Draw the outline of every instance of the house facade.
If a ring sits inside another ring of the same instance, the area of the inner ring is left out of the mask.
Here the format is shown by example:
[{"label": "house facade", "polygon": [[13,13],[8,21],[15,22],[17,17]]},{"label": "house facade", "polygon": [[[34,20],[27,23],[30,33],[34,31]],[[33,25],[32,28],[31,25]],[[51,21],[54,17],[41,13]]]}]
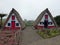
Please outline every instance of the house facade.
[{"label": "house facade", "polygon": [[56,28],[57,26],[57,25],[50,12],[48,9],[45,9],[38,17],[35,21],[33,26],[36,28],[41,28],[39,29],[48,28]]},{"label": "house facade", "polygon": [[12,10],[9,15],[5,23],[4,28],[5,29],[16,30],[21,29],[25,27],[24,23],[21,17],[15,9],[12,9]]}]

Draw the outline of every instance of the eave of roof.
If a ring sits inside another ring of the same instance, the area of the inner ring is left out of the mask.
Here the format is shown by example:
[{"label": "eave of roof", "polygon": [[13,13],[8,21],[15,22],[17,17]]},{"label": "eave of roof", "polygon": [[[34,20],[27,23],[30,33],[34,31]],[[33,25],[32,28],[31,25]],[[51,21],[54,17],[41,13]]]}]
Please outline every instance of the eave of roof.
[{"label": "eave of roof", "polygon": [[3,17],[7,15],[8,14],[0,14],[0,17]]}]

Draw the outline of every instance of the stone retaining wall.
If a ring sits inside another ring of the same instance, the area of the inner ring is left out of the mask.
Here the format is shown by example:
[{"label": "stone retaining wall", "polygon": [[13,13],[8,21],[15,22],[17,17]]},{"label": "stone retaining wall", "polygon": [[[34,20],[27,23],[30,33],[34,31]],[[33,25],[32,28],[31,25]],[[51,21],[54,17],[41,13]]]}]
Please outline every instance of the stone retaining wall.
[{"label": "stone retaining wall", "polygon": [[17,45],[21,42],[20,38],[21,40],[20,36],[21,38],[21,33],[18,29],[18,31],[10,31],[4,30],[6,31],[0,31],[0,45]]}]

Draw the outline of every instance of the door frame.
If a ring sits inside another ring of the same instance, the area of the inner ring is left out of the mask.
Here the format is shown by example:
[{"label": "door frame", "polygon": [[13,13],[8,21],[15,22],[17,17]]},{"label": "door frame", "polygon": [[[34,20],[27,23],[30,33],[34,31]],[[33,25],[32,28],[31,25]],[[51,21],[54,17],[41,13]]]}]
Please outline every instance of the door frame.
[{"label": "door frame", "polygon": [[11,21],[11,29],[15,29],[15,21]]}]

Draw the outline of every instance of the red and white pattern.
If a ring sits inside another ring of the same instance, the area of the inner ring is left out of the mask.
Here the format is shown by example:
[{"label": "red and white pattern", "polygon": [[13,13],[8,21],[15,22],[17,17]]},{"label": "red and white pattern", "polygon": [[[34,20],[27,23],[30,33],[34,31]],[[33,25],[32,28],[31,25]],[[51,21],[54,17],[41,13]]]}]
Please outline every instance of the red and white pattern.
[{"label": "red and white pattern", "polygon": [[51,17],[47,14],[49,13],[45,13],[42,18],[41,20],[36,27],[37,28],[44,28],[44,20],[47,20],[48,22],[48,28],[54,28],[55,26],[52,20],[51,21]]},{"label": "red and white pattern", "polygon": [[20,29],[21,27],[20,23],[17,19],[14,13],[12,14],[11,15],[5,26],[5,30],[6,28],[9,29]]}]

